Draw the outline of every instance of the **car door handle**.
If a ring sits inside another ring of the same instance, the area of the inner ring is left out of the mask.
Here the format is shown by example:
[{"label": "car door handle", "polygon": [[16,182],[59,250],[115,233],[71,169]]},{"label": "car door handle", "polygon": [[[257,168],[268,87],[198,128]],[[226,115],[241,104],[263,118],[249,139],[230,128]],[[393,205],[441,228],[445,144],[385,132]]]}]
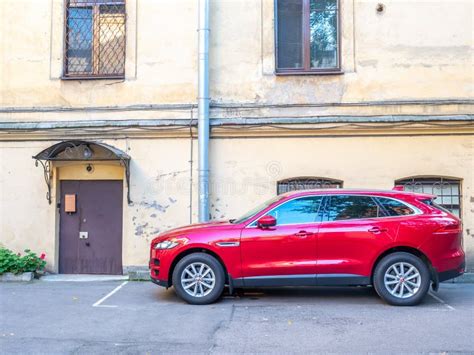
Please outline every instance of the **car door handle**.
[{"label": "car door handle", "polygon": [[304,231],[303,229],[302,231],[300,231],[294,234],[295,236],[300,237],[306,237],[311,235],[312,233]]},{"label": "car door handle", "polygon": [[388,230],[385,228],[373,227],[368,230],[369,232],[377,234],[376,233],[386,232]]}]

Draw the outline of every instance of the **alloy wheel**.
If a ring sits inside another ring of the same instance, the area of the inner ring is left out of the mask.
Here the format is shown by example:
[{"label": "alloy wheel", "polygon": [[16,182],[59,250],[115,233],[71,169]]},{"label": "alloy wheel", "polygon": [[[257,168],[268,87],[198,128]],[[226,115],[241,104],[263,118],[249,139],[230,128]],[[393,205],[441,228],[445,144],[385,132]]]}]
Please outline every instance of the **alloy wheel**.
[{"label": "alloy wheel", "polygon": [[207,265],[198,261],[187,266],[183,271],[181,275],[181,284],[185,292],[190,295],[194,297],[203,297],[209,294],[214,289],[216,282],[216,278],[213,270]]},{"label": "alloy wheel", "polygon": [[421,284],[421,276],[419,270],[413,265],[407,262],[397,262],[389,267],[385,273],[384,278],[384,285],[391,295],[395,297],[405,299],[414,296],[419,291]]}]

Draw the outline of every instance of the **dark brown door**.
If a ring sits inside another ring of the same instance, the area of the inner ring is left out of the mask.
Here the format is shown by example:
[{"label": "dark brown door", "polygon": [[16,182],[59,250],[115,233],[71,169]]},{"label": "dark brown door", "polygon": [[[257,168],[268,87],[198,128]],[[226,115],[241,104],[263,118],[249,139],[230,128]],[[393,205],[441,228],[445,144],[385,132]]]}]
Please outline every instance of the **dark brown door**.
[{"label": "dark brown door", "polygon": [[[122,202],[123,184],[121,180],[87,180],[73,181],[65,180],[61,181],[60,228],[59,255],[59,272],[70,274],[122,274]],[[76,212],[72,213],[64,211],[66,194],[76,194]]]}]

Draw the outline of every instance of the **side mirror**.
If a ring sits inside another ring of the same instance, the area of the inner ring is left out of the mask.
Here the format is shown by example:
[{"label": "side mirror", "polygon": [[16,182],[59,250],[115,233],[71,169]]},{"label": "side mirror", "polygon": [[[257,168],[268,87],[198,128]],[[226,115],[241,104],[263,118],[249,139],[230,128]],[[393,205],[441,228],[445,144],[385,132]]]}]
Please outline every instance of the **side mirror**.
[{"label": "side mirror", "polygon": [[264,229],[266,229],[275,226],[277,221],[276,220],[273,216],[269,215],[266,215],[258,219],[257,224],[259,228]]}]

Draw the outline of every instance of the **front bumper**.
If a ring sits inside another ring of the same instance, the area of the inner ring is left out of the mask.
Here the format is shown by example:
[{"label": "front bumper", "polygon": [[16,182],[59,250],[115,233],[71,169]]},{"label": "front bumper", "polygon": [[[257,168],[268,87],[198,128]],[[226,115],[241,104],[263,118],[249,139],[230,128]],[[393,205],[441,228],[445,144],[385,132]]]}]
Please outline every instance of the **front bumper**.
[{"label": "front bumper", "polygon": [[152,277],[150,278],[152,282],[160,286],[168,288],[171,286],[167,280],[163,280],[155,279]]},{"label": "front bumper", "polygon": [[168,280],[169,271],[171,266],[171,262],[174,258],[174,250],[156,250],[152,248],[150,254],[149,266],[150,272],[150,278],[154,283],[167,288],[171,286],[171,280]]}]

